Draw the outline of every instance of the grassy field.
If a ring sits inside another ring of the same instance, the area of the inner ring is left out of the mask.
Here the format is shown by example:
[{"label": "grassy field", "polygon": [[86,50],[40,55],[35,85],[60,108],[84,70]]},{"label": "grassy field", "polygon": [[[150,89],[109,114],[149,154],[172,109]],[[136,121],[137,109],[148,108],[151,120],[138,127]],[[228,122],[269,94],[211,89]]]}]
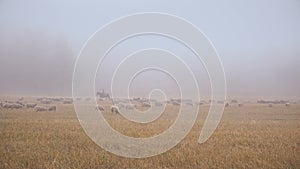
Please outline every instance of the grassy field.
[{"label": "grassy field", "polygon": [[[85,134],[78,121],[72,104],[68,105],[57,103],[57,112],[36,112],[32,109],[25,109],[11,110],[0,108],[0,168],[114,168],[300,168],[300,104],[293,104],[288,107],[281,105],[275,105],[272,107],[251,103],[245,104],[242,108],[235,105],[231,105],[226,108],[221,122],[215,132],[209,140],[203,144],[198,144],[197,142],[201,129],[210,105],[201,106],[197,121],[192,130],[182,142],[168,152],[153,157],[142,159],[131,159],[117,156],[105,151],[92,142],[90,138]],[[149,124],[144,125],[131,123],[125,120],[119,115],[112,115],[108,110],[104,114],[109,123],[117,130],[129,136],[140,137],[147,137],[158,134],[166,129],[172,124],[176,117],[178,109],[176,106],[168,106],[164,115],[158,120]]]}]

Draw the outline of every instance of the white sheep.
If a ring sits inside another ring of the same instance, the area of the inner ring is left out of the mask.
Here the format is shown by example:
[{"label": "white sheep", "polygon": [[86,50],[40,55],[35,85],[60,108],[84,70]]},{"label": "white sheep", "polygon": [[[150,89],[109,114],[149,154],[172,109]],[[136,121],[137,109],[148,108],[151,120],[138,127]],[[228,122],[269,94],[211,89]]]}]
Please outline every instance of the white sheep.
[{"label": "white sheep", "polygon": [[56,111],[56,106],[52,106],[48,108],[48,111]]},{"label": "white sheep", "polygon": [[172,101],[172,104],[176,106],[180,105],[181,104],[175,101]]},{"label": "white sheep", "polygon": [[147,102],[142,102],[141,105],[143,107],[151,107],[151,105]]},{"label": "white sheep", "polygon": [[159,102],[155,102],[155,106],[159,107],[163,106],[163,104]]},{"label": "white sheep", "polygon": [[51,104],[51,101],[49,100],[42,100],[41,103],[44,104]]},{"label": "white sheep", "polygon": [[119,109],[116,105],[112,105],[111,108],[111,112],[114,113],[119,114]]},{"label": "white sheep", "polygon": [[14,103],[4,103],[3,106],[3,108],[18,109],[19,109],[23,107],[22,105]]},{"label": "white sheep", "polygon": [[26,106],[26,108],[34,108],[38,105],[35,103],[27,103]]},{"label": "white sheep", "polygon": [[48,109],[44,107],[38,106],[35,107],[36,112],[47,111]]},{"label": "white sheep", "polygon": [[130,104],[128,104],[127,106],[126,104],[126,109],[131,110],[135,109],[134,108],[134,106]]},{"label": "white sheep", "polygon": [[24,105],[21,101],[17,101],[14,103],[24,106]]},{"label": "white sheep", "polygon": [[121,109],[126,107],[124,103],[119,103],[117,104],[118,108],[120,108]]},{"label": "white sheep", "polygon": [[64,99],[63,104],[72,104],[74,102],[71,100],[65,100]]},{"label": "white sheep", "polygon": [[97,107],[100,111],[104,111],[104,107],[102,105],[98,105]]}]

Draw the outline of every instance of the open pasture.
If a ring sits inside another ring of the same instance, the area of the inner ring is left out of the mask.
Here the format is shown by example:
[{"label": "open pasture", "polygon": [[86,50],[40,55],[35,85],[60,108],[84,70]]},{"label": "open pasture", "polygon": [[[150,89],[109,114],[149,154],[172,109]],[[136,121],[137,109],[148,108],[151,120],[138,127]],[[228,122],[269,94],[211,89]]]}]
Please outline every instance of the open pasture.
[{"label": "open pasture", "polygon": [[[122,168],[300,168],[300,104],[292,104],[288,106],[279,104],[271,107],[265,104],[247,103],[240,107],[236,104],[230,104],[225,110],[221,121],[217,129],[210,139],[203,144],[196,143],[209,108],[208,104],[201,105],[196,123],[186,138],[171,150],[157,156],[143,159],[132,159],[119,157],[104,150],[96,145],[84,132],[80,125],[72,104],[64,104],[60,102],[53,102],[57,107],[56,111],[37,112],[32,109],[23,108],[19,109],[8,109],[0,108],[0,168]],[[111,126],[123,134],[134,137],[149,137],[160,133],[167,129],[174,121],[177,115],[179,106],[167,105],[165,113],[157,120],[149,124],[136,124],[123,119],[120,115],[111,113],[109,109],[111,104],[108,100],[101,102],[105,110],[103,114]],[[34,99],[24,98],[24,102],[34,102]]]}]

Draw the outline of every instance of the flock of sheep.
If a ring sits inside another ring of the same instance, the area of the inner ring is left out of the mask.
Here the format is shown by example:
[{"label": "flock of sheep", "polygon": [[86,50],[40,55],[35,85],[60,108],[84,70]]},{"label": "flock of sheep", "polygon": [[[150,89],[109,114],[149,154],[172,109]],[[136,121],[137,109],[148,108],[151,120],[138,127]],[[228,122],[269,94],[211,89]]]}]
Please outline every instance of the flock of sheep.
[{"label": "flock of sheep", "polygon": [[31,108],[36,110],[37,112],[42,111],[56,111],[56,106],[53,105],[48,107],[39,106],[35,103],[23,103],[19,101],[14,102],[10,101],[4,101],[6,102],[1,102],[0,105],[1,108],[10,109],[19,109],[24,108],[31,109]]},{"label": "flock of sheep", "polygon": [[[193,102],[193,100],[188,99],[184,100],[178,99],[171,99],[167,101],[159,101],[152,99],[140,98],[124,99],[116,98],[114,99],[113,100],[114,104],[110,107],[110,110],[112,114],[118,114],[120,111],[120,109],[124,109],[131,110],[140,107],[148,108],[152,106],[159,107],[166,105],[164,104],[169,104],[175,106],[179,106],[183,104],[184,104],[187,106],[202,105],[207,103],[209,103],[204,101],[198,102]],[[105,110],[103,106],[101,105],[100,104],[97,108],[101,111],[103,111]],[[226,107],[230,105],[229,104],[223,101],[221,103],[219,100],[218,104],[219,103],[225,104]],[[100,97],[100,101],[106,100],[101,98]],[[243,105],[241,104],[237,104],[241,107]]]},{"label": "flock of sheep", "polygon": [[[166,105],[164,104],[169,104],[174,106],[178,106],[184,104],[188,106],[201,105],[214,102],[218,104],[225,104],[225,108],[229,106],[229,102],[225,101],[214,101],[210,100],[207,102],[203,100],[199,102],[194,102],[188,99],[184,100],[178,99],[171,99],[167,101],[159,101],[152,99],[140,98],[136,98],[128,99],[122,99],[118,98],[112,99],[107,99],[99,98],[99,102],[106,100],[113,101],[113,105],[110,108],[111,113],[116,114],[120,113],[120,109],[132,110],[138,107],[149,107],[153,106],[160,107]],[[0,108],[7,109],[23,109],[21,108],[33,109],[37,112],[48,111],[57,111],[57,106],[52,103],[73,104],[73,99],[67,98],[50,98],[44,97],[42,98],[37,98],[36,101],[38,103],[33,103],[29,102],[27,103],[23,101],[23,98],[20,98],[16,101],[6,101],[0,102]],[[270,107],[273,107],[273,104],[285,104],[286,107],[290,106],[289,101],[280,100],[278,101],[270,101],[258,100],[257,103],[260,104],[266,104]],[[237,107],[242,107],[244,104],[235,100],[231,100],[230,104],[235,104],[239,106]],[[96,107],[101,111],[105,111],[104,106],[100,105]]]},{"label": "flock of sheep", "polygon": [[58,103],[60,102],[64,104],[71,104],[73,103],[72,99],[66,98],[47,98],[45,97],[36,99],[37,103],[27,102],[23,101],[23,96],[16,101],[6,101],[0,102],[0,108],[7,109],[20,109],[24,108],[29,109],[33,109],[37,112],[48,111],[55,111],[57,110],[57,106],[55,105],[52,104],[54,103]]},{"label": "flock of sheep", "polygon": [[[269,101],[265,100],[258,100],[257,103],[260,104],[268,104],[269,107],[273,107],[274,104],[283,104],[287,107],[291,106],[290,105],[290,102],[286,100],[273,100]],[[295,104],[298,102],[293,102]]]}]

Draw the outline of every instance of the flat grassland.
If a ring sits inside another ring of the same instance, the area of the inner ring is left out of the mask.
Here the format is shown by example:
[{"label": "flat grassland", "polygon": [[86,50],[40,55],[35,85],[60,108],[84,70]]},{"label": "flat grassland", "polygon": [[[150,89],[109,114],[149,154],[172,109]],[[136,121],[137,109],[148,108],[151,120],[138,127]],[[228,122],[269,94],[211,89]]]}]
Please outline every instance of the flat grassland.
[{"label": "flat grassland", "polygon": [[[72,104],[65,105],[61,103],[54,103],[57,107],[57,111],[53,112],[35,112],[34,109],[8,109],[0,108],[0,168],[114,168],[300,168],[300,104],[292,104],[288,107],[279,104],[272,107],[263,104],[247,103],[240,107],[234,104],[226,107],[221,121],[217,129],[207,142],[200,144],[197,142],[201,129],[209,108],[209,105],[200,106],[198,118],[194,126],[191,131],[184,140],[171,150],[157,156],[141,159],[132,159],[117,156],[104,150],[95,144],[84,132],[80,125]],[[125,120],[119,115],[111,114],[109,110],[109,103],[104,104],[105,109],[104,116],[113,128],[126,135],[136,137],[148,137],[162,132],[170,126],[174,121],[178,112],[178,106],[167,106],[166,110],[163,116],[158,120],[146,125],[137,124]]]}]

